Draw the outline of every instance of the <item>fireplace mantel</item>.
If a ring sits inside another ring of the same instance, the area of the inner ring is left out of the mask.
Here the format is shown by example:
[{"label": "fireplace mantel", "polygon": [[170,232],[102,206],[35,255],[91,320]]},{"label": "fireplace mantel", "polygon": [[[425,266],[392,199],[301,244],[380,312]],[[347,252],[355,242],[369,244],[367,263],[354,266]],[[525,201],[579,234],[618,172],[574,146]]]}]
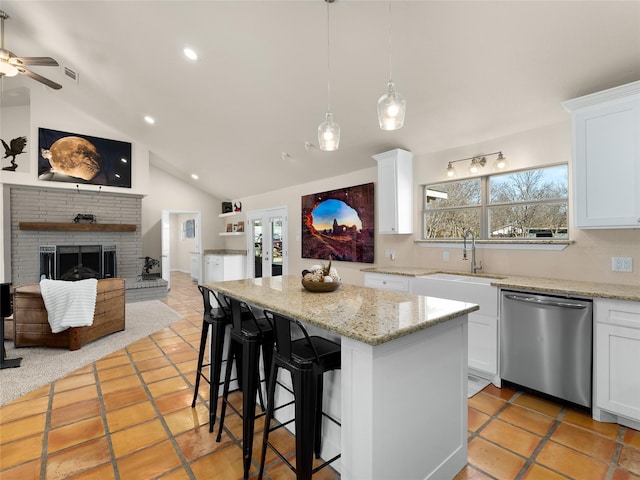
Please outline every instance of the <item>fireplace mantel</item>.
[{"label": "fireplace mantel", "polygon": [[137,227],[135,224],[120,224],[78,223],[41,222],[19,222],[19,230],[40,231],[71,231],[94,232],[135,232]]}]

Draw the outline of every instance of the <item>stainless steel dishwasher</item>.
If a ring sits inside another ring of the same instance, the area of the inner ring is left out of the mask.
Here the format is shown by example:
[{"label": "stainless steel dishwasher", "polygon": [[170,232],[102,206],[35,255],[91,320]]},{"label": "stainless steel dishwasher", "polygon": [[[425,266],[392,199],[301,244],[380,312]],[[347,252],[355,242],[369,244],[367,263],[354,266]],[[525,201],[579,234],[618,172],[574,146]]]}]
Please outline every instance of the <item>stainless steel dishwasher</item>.
[{"label": "stainless steel dishwasher", "polygon": [[502,290],[501,299],[501,356],[501,379],[559,398],[591,408],[592,350],[592,304],[591,300],[536,294],[526,292]]}]

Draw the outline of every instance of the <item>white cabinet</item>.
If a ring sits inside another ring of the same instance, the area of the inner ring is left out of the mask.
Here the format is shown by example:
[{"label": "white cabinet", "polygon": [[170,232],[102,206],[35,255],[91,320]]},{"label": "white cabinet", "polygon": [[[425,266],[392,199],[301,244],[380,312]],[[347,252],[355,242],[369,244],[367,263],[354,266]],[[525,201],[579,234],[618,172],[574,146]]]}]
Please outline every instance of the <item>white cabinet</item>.
[{"label": "white cabinet", "polygon": [[205,282],[212,282],[243,279],[246,278],[246,256],[242,255],[219,255],[209,254],[205,256]]},{"label": "white cabinet", "polygon": [[481,277],[476,277],[442,274],[438,274],[422,277],[411,278],[411,293],[478,304],[480,309],[468,315],[468,367],[481,376],[487,378],[499,386],[498,367],[498,288],[490,284],[492,279]]},{"label": "white cabinet", "polygon": [[572,113],[573,135],[573,167],[574,223],[577,228],[613,228],[640,227],[640,81],[564,102],[563,106]]},{"label": "white cabinet", "polygon": [[413,234],[413,172],[412,153],[401,149],[396,149],[372,156],[378,163],[378,182],[376,187],[378,204],[378,233],[385,234]]},{"label": "white cabinet", "polygon": [[200,277],[201,265],[200,261],[201,257],[199,253],[191,253],[191,259],[190,268],[191,276],[192,280],[200,282]]},{"label": "white cabinet", "polygon": [[391,291],[395,291],[408,293],[410,289],[409,282],[409,277],[397,275],[370,273],[365,273],[364,284],[365,287],[382,289]]},{"label": "white cabinet", "polygon": [[603,421],[614,421],[637,429],[640,425],[640,302],[618,301],[603,299],[594,299],[595,340],[595,364],[594,373],[595,397],[594,418]]}]

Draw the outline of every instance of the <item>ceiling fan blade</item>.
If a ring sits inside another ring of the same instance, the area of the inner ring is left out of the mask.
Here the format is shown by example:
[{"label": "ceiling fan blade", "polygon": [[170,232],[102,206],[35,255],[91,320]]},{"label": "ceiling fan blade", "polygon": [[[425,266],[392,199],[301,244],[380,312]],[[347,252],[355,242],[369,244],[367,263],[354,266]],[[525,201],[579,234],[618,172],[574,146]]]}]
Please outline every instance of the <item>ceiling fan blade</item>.
[{"label": "ceiling fan blade", "polygon": [[23,74],[39,82],[44,84],[49,87],[57,90],[62,88],[61,85],[48,79],[21,66],[17,66],[19,73]]},{"label": "ceiling fan blade", "polygon": [[16,66],[25,65],[48,66],[57,66],[59,65],[57,61],[50,57],[19,57],[13,56],[9,59],[9,63],[10,63]]}]

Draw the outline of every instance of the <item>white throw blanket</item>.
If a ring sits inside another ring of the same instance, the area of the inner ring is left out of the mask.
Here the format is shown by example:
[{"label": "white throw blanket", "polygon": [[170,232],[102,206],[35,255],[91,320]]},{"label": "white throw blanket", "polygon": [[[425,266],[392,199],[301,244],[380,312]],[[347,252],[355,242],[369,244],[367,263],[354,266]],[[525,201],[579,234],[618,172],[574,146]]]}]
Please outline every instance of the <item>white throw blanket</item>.
[{"label": "white throw blanket", "polygon": [[48,319],[53,333],[57,333],[65,330],[70,327],[90,326],[93,322],[97,292],[97,279],[88,279],[76,281],[66,281],[43,279],[40,283],[41,292],[48,315]]}]

